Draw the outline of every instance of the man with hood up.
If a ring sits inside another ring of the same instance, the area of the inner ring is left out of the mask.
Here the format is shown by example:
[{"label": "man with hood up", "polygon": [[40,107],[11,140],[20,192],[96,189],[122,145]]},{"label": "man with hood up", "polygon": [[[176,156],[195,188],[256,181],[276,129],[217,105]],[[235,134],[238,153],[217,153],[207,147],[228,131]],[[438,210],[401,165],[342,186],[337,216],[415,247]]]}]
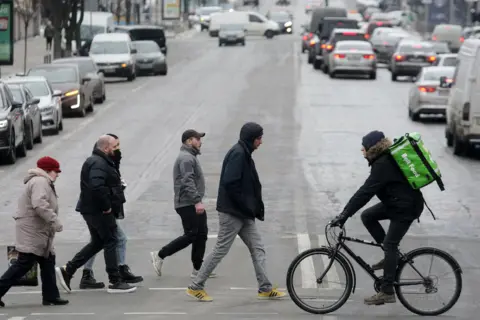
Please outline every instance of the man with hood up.
[{"label": "man with hood up", "polygon": [[[117,224],[116,232],[117,242],[117,248],[119,268],[119,272],[122,279],[127,283],[138,283],[143,281],[143,277],[134,275],[126,263],[126,248],[127,238],[122,228]],[[82,276],[80,283],[80,289],[100,289],[105,287],[104,282],[97,282],[95,278],[94,279],[93,266],[96,255],[85,263]],[[110,157],[114,163],[116,170],[120,176],[120,164],[122,157],[120,146],[120,141],[118,136],[109,132],[107,135],[116,139],[113,156]],[[124,219],[124,211],[123,204],[118,206],[117,212],[114,212],[115,218],[119,220]],[[76,211],[80,212],[81,206],[81,199],[78,200]],[[126,184],[123,178],[121,179],[123,190],[126,188]],[[95,143],[93,151],[97,146]]]},{"label": "man with hood up", "polygon": [[[362,152],[371,167],[371,173],[365,182],[351,198],[340,215],[332,221],[332,226],[343,226],[347,219],[352,216],[363,207],[376,195],[381,202],[365,210],[361,216],[362,222],[376,242],[383,245],[385,257],[379,262],[371,266],[373,270],[384,270],[384,282],[379,293],[364,300],[366,305],[377,305],[396,302],[393,285],[395,278],[398,259],[398,246],[412,224],[422,213],[424,204],[423,196],[420,190],[416,190],[411,187],[388,150],[393,143],[384,136],[383,132],[377,131],[372,131],[362,138]],[[379,221],[390,220],[388,232],[386,234]]]},{"label": "man with hood up", "polygon": [[261,184],[251,155],[262,143],[263,129],[258,123],[248,122],[241,128],[239,141],[227,153],[224,159],[220,177],[216,209],[219,213],[219,231],[217,240],[214,250],[205,260],[196,277],[186,291],[187,295],[203,302],[214,301],[204,290],[206,280],[229,251],[237,235],[241,238],[250,251],[259,287],[258,294],[258,299],[277,299],[287,295],[273,287],[267,276],[265,263],[266,257],[262,240],[255,223],[255,219],[264,220],[264,205],[262,199]]}]

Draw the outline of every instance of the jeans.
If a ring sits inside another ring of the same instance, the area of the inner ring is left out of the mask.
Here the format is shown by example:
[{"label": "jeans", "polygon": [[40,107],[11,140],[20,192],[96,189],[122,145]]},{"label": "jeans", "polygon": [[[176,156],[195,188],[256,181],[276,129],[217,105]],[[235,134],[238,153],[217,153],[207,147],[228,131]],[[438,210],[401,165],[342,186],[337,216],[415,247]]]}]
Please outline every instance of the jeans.
[{"label": "jeans", "polygon": [[[382,292],[389,294],[394,294],[394,289],[393,284],[395,279],[398,260],[398,247],[400,242],[407,232],[414,220],[409,220],[395,219],[395,214],[388,211],[386,207],[381,203],[379,203],[367,209],[361,214],[361,218],[364,225],[376,242],[383,245],[385,255],[384,270],[384,283],[382,287]],[[379,222],[382,220],[390,220],[390,223],[387,234]]]},{"label": "jeans", "polygon": [[[117,248],[118,262],[119,266],[125,265],[126,263],[126,247],[127,239],[126,235],[121,227],[117,224],[117,231],[116,235],[117,239]],[[92,270],[96,255],[94,255],[91,259],[87,261],[84,266],[84,269]]]},{"label": "jeans", "polygon": [[117,251],[117,227],[116,220],[113,214],[108,214],[97,213],[93,214],[82,214],[83,217],[87,224],[91,237],[90,242],[77,253],[71,261],[67,262],[66,267],[66,272],[72,275],[90,259],[103,249],[106,267],[106,271],[109,277],[110,284],[116,283],[121,280],[119,273]]},{"label": "jeans", "polygon": [[163,259],[176,253],[184,249],[192,243],[191,261],[195,270],[199,270],[202,265],[205,252],[208,233],[207,218],[206,210],[203,214],[197,214],[194,205],[175,209],[181,218],[184,231],[183,235],[175,239],[166,245],[159,251],[158,256]]},{"label": "jeans", "polygon": [[255,220],[247,219],[242,219],[226,213],[219,212],[219,231],[217,241],[212,253],[208,255],[199,271],[190,288],[194,290],[200,290],[204,288],[206,280],[229,251],[237,235],[238,235],[248,248],[250,252],[260,292],[268,292],[272,290],[272,285],[267,276],[266,271],[266,256],[265,251],[260,234],[256,227]]},{"label": "jeans", "polygon": [[35,262],[37,262],[40,268],[40,274],[42,286],[42,295],[44,300],[54,300],[60,297],[58,288],[56,284],[55,263],[55,256],[51,254],[47,258],[28,253],[23,253],[19,252],[18,257],[16,262],[10,266],[8,270],[4,273],[0,279],[0,298],[4,296],[14,284],[32,268]]}]

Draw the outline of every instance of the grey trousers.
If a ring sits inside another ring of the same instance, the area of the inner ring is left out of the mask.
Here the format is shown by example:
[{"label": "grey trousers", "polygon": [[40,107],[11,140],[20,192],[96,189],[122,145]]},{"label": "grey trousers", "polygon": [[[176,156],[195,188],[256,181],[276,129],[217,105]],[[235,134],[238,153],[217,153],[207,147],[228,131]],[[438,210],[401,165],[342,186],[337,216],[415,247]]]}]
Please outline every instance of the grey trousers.
[{"label": "grey trousers", "polygon": [[257,229],[254,220],[248,219],[241,219],[229,214],[219,212],[219,231],[216,244],[213,250],[204,261],[199,271],[190,288],[194,290],[200,290],[204,288],[206,280],[229,251],[237,235],[238,235],[248,248],[250,252],[260,292],[268,292],[272,290],[272,285],[267,276],[265,267],[266,257],[264,246],[260,234]]}]

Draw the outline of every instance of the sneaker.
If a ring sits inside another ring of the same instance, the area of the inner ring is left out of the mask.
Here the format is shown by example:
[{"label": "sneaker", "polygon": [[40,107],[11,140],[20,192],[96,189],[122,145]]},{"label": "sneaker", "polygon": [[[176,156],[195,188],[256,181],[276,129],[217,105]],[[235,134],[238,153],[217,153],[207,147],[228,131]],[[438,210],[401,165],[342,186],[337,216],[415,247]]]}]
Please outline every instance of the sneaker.
[{"label": "sneaker", "polygon": [[[191,276],[190,274],[191,279],[195,279],[196,278],[198,274],[198,270],[196,270],[194,269],[191,274]],[[209,276],[209,278],[213,278],[217,277],[216,273],[212,272]]]},{"label": "sneaker", "polygon": [[112,284],[112,282],[108,287],[107,292],[110,293],[128,293],[136,291],[137,288],[126,283],[122,281],[118,281],[118,282]]},{"label": "sneaker", "polygon": [[288,295],[284,292],[280,291],[275,288],[274,287],[271,291],[265,292],[258,292],[257,298],[261,300],[274,300],[282,298]]},{"label": "sneaker", "polygon": [[119,267],[119,272],[122,279],[125,283],[139,283],[143,281],[143,277],[134,275],[131,271],[128,265],[122,265],[120,266]]},{"label": "sneaker", "polygon": [[205,290],[194,290],[190,288],[187,288],[186,292],[188,296],[189,296],[199,301],[204,302],[210,302],[214,300],[207,294]]},{"label": "sneaker", "polygon": [[46,306],[53,306],[66,305],[70,302],[69,301],[64,299],[58,298],[54,299],[43,299],[42,304]]},{"label": "sneaker", "polygon": [[73,277],[73,275],[68,274],[66,270],[66,266],[62,266],[64,267],[55,267],[55,271],[56,275],[58,281],[62,287],[67,293],[71,293],[71,289],[70,284],[71,280]]},{"label": "sneaker", "polygon": [[97,282],[95,278],[94,277],[93,271],[88,269],[84,269],[80,283],[80,289],[103,289],[106,285],[102,282]]},{"label": "sneaker", "polygon": [[381,292],[379,292],[371,297],[367,298],[364,299],[364,303],[367,305],[382,305],[388,303],[395,303],[396,299],[395,294],[388,294]]},{"label": "sneaker", "polygon": [[382,260],[377,263],[376,263],[371,266],[372,270],[376,271],[379,270],[383,270],[384,268],[384,262],[385,262],[383,258]]},{"label": "sneaker", "polygon": [[160,276],[162,275],[161,271],[163,263],[163,259],[162,259],[158,256],[157,252],[150,252],[151,260],[153,267],[158,276]]}]

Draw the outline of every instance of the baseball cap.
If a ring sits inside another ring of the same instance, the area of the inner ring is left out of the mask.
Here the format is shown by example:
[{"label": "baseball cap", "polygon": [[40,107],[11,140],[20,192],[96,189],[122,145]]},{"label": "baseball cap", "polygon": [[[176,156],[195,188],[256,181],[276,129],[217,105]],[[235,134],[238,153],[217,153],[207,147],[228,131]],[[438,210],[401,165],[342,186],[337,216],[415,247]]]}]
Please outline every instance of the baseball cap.
[{"label": "baseball cap", "polygon": [[188,130],[186,130],[182,135],[182,143],[183,143],[187,140],[191,138],[195,138],[199,139],[205,136],[205,133],[201,132],[197,132],[196,130],[190,129]]}]

